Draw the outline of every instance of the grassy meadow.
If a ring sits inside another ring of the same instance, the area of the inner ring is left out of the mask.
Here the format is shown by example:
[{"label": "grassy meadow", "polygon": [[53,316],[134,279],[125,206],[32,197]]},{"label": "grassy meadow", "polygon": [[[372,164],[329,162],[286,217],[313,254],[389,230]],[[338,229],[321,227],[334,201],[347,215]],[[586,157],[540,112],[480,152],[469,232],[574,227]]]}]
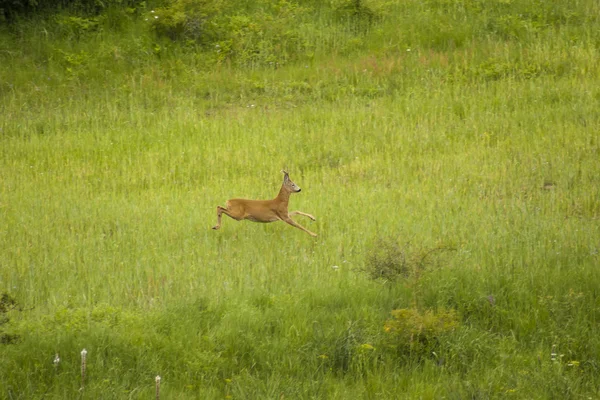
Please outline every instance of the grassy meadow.
[{"label": "grassy meadow", "polygon": [[[156,397],[155,376],[161,376],[160,399],[600,399],[600,28],[600,5],[595,1],[474,0],[285,2],[258,1],[251,7],[235,9],[234,2],[214,2],[230,36],[168,37],[159,23],[186,0],[105,11],[93,17],[72,11],[28,16],[0,26],[0,399],[139,399]],[[316,222],[298,216],[294,219],[319,235],[315,238],[282,222],[260,224],[223,217],[223,228],[213,232],[217,206],[234,197],[268,199],[278,194],[284,168],[303,190],[290,198],[290,209],[314,214]],[[83,378],[80,351],[88,351]]]}]

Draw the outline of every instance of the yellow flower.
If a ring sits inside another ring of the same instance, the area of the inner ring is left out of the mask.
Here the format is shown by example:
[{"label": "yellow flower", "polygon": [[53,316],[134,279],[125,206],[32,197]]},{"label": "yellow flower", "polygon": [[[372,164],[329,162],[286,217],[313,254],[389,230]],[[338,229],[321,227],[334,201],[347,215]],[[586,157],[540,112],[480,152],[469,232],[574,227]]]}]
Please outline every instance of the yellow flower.
[{"label": "yellow flower", "polygon": [[372,344],[365,343],[360,346],[361,349],[366,350],[375,350],[374,346],[370,345]]},{"label": "yellow flower", "polygon": [[323,360],[328,359],[328,356],[324,354],[322,354],[318,356],[318,358]]},{"label": "yellow flower", "polygon": [[578,367],[580,363],[579,361],[573,360],[568,362],[568,366],[574,367]]}]

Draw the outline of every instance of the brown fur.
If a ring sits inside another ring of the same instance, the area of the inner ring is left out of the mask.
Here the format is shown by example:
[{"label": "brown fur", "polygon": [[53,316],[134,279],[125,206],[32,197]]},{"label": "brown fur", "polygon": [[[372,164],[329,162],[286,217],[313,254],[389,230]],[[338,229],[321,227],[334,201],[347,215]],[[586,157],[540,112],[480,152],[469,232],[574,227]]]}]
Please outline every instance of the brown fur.
[{"label": "brown fur", "polygon": [[316,234],[303,227],[294,221],[290,216],[297,215],[306,216],[314,221],[315,217],[309,214],[299,211],[288,212],[288,208],[289,198],[292,193],[300,192],[300,188],[290,180],[287,172],[283,171],[284,175],[284,180],[278,195],[275,199],[266,200],[231,199],[226,202],[226,207],[217,206],[217,224],[212,228],[216,230],[221,227],[221,216],[224,214],[236,220],[247,220],[264,223],[273,222],[281,220],[289,224],[306,232],[312,236],[317,236]]}]

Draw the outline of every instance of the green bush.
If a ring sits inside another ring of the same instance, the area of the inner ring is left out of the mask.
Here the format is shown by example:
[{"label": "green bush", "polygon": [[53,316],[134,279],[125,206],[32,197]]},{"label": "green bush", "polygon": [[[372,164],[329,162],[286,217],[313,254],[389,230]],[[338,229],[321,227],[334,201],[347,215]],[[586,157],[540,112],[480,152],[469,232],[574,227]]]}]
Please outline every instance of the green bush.
[{"label": "green bush", "polygon": [[406,243],[402,246],[396,240],[387,238],[377,238],[367,253],[364,270],[371,279],[380,279],[388,281],[394,281],[401,279],[413,278],[417,280],[425,270],[432,267],[437,261],[433,256],[455,249],[445,246],[438,246],[431,248],[418,248],[410,243]]},{"label": "green bush", "polygon": [[99,17],[92,17],[88,18],[75,16],[59,15],[55,19],[61,33],[65,36],[72,39],[78,39],[85,34],[96,31],[99,27]]},{"label": "green bush", "polygon": [[457,313],[453,310],[444,310],[436,312],[429,310],[422,312],[416,309],[412,308],[410,309],[398,309],[391,312],[392,318],[386,321],[384,328],[386,335],[386,341],[390,348],[394,349],[401,355],[410,356],[419,358],[429,355],[437,346],[439,339],[443,336],[455,330],[459,325],[459,319]]},{"label": "green bush", "polygon": [[164,36],[174,40],[185,40],[189,39],[203,45],[211,43],[219,38],[219,25],[216,21],[218,17],[227,11],[227,4],[219,0],[176,0],[167,6],[151,10],[148,18],[151,23],[152,29],[160,36]]}]

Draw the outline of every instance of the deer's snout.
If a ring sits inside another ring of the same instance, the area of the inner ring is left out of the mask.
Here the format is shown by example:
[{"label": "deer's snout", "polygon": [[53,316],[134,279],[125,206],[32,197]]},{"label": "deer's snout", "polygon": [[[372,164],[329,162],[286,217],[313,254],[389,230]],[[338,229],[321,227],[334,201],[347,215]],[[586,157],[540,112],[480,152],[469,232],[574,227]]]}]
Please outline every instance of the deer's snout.
[{"label": "deer's snout", "polygon": [[296,191],[296,192],[300,192],[301,190],[302,189],[298,187]]}]

